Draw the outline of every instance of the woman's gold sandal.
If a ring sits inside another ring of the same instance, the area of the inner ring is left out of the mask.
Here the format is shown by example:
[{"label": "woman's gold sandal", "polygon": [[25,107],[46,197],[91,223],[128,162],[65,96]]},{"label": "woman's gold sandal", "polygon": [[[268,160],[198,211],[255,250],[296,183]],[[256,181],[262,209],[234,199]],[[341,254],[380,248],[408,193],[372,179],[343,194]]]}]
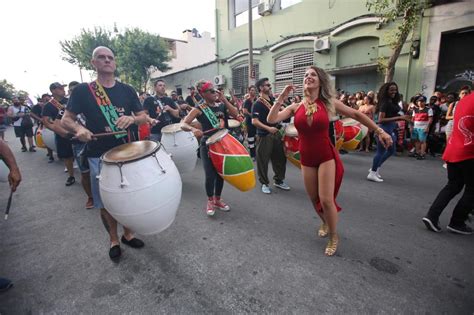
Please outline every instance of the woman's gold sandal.
[{"label": "woman's gold sandal", "polygon": [[337,234],[329,234],[329,241],[326,247],[325,251],[325,255],[328,256],[332,256],[336,253],[339,239]]},{"label": "woman's gold sandal", "polygon": [[318,236],[321,237],[326,237],[328,234],[328,227],[326,223],[322,223],[318,231]]}]

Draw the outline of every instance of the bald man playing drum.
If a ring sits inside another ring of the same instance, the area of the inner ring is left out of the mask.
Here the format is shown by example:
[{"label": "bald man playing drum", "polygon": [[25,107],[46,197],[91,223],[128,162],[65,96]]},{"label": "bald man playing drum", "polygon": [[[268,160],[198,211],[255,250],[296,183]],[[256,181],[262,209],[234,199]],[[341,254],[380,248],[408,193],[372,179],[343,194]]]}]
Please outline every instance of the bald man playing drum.
[{"label": "bald man playing drum", "polygon": [[[109,150],[117,146],[128,142],[131,137],[127,137],[127,134],[116,134],[106,137],[94,138],[93,135],[99,133],[112,133],[125,130],[134,124],[142,124],[146,122],[147,117],[138,98],[136,91],[130,86],[116,81],[114,73],[116,69],[115,57],[112,51],[107,47],[99,46],[93,50],[91,62],[97,73],[97,80],[90,83],[83,83],[76,86],[71,95],[61,124],[79,140],[87,143],[86,155],[89,165],[94,206],[100,209],[102,221],[110,237],[110,244],[109,257],[114,261],[118,261],[121,256],[120,242],[134,248],[140,248],[144,246],[144,242],[136,238],[130,229],[123,227],[124,233],[119,241],[117,230],[117,222],[104,207],[100,197],[98,176],[100,172],[100,157]],[[76,117],[79,113],[86,117],[86,128],[76,122]]]}]

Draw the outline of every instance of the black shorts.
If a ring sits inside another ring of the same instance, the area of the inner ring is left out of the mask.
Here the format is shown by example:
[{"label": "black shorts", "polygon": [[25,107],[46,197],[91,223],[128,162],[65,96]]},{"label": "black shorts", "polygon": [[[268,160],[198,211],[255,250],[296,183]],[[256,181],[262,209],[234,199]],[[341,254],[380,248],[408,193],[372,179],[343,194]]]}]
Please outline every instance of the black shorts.
[{"label": "black shorts", "polygon": [[33,127],[27,128],[20,126],[14,126],[14,131],[17,138],[21,138],[26,136],[28,137],[32,137],[33,135]]},{"label": "black shorts", "polygon": [[56,134],[55,137],[56,144],[57,150],[57,154],[58,158],[62,159],[73,158],[74,156],[71,140],[63,138],[60,136]]}]

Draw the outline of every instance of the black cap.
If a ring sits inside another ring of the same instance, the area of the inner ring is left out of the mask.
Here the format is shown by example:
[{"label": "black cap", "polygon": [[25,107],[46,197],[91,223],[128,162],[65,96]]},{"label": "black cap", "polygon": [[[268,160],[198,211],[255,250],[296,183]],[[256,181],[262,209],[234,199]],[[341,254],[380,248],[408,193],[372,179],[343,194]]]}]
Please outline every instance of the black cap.
[{"label": "black cap", "polygon": [[67,86],[68,85],[62,84],[59,83],[59,82],[55,82],[51,84],[50,85],[49,87],[50,91],[53,91],[54,89]]}]

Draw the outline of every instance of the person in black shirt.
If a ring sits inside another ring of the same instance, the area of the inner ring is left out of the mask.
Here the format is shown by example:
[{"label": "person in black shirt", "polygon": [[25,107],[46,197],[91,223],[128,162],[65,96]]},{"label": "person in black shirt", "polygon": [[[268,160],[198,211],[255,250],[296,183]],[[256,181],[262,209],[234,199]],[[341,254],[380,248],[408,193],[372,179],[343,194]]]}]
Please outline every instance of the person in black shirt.
[{"label": "person in black shirt", "polygon": [[176,123],[180,121],[179,114],[179,110],[177,106],[173,100],[165,95],[166,85],[163,80],[157,80],[154,84],[156,94],[147,98],[144,102],[143,106],[147,114],[153,119],[157,121],[155,125],[151,129],[150,140],[155,141],[161,141],[161,129],[166,126],[170,124]]},{"label": "person in black shirt", "polygon": [[[38,103],[32,107],[31,114],[31,116],[36,120],[38,127],[36,128],[41,128],[43,127],[42,118],[42,111],[44,107],[45,104],[48,103],[51,98],[48,94],[43,94],[41,98],[38,98]],[[47,153],[47,157],[49,158],[48,163],[53,163],[54,161],[53,151],[50,148],[46,147]]]},{"label": "person in black shirt", "polygon": [[252,85],[248,89],[248,97],[245,101],[243,107],[243,111],[245,118],[246,125],[247,131],[247,141],[251,157],[254,161],[256,157],[255,141],[256,131],[256,127],[252,123],[252,108],[253,104],[256,100],[256,87]]},{"label": "person in black shirt", "polygon": [[378,115],[378,121],[380,128],[381,128],[392,137],[393,143],[388,149],[379,141],[377,141],[377,150],[373,160],[372,166],[367,177],[368,180],[376,182],[384,182],[380,175],[379,170],[382,165],[389,157],[395,153],[397,140],[397,121],[402,120],[411,121],[411,116],[403,114],[402,108],[398,105],[400,100],[400,95],[398,91],[398,85],[394,82],[390,82],[382,85],[378,94],[378,102],[375,110]]},{"label": "person in black shirt", "polygon": [[42,113],[42,121],[44,126],[54,132],[58,158],[63,160],[69,176],[65,184],[67,186],[71,186],[75,181],[73,164],[74,160],[72,145],[68,131],[61,125],[60,121],[64,114],[66,104],[68,100],[65,96],[65,91],[64,89],[65,85],[55,82],[50,85],[50,90],[53,96],[48,103],[44,105]]},{"label": "person in black shirt", "polygon": [[259,92],[259,96],[253,105],[252,114],[252,124],[256,127],[257,141],[256,155],[257,159],[257,171],[259,180],[262,185],[262,192],[267,194],[271,193],[268,176],[268,164],[271,159],[274,174],[274,186],[284,190],[290,190],[290,187],[284,182],[286,170],[286,158],[283,145],[282,136],[279,129],[282,125],[267,123],[267,116],[273,103],[270,97],[271,93],[271,85],[268,78],[263,78],[257,81],[256,87]]},{"label": "person in black shirt", "polygon": [[[186,131],[192,131],[197,139],[201,138],[200,143],[200,154],[205,174],[205,186],[208,199],[206,207],[206,212],[208,216],[214,216],[216,208],[225,211],[229,211],[230,207],[221,198],[224,182],[222,177],[216,171],[209,157],[206,142],[214,133],[221,129],[226,128],[228,117],[228,111],[233,118],[238,116],[237,108],[230,103],[221,92],[215,90],[211,82],[203,81],[196,82],[196,88],[202,96],[204,103],[197,107],[193,108],[183,121],[182,129]],[[191,124],[196,117],[202,127],[202,130],[195,128]],[[208,117],[214,120],[214,125]],[[217,103],[218,100],[222,103]]]},{"label": "person in black shirt", "polygon": [[196,104],[195,100],[201,103],[202,99],[198,92],[197,94],[194,86],[192,86],[188,88],[190,95],[187,96],[185,100],[191,107],[197,107],[198,104]]},{"label": "person in black shirt", "polygon": [[[110,100],[109,106],[115,109],[120,117],[115,121],[115,126],[110,126],[106,118],[99,107],[88,83],[80,84],[74,88],[68,103],[62,122],[63,126],[75,135],[78,140],[87,143],[86,157],[88,157],[94,206],[101,209],[101,219],[110,237],[110,244],[109,257],[116,262],[121,256],[120,243],[117,232],[117,222],[104,207],[100,198],[98,176],[100,172],[99,157],[110,149],[126,142],[125,137],[102,137],[92,141],[94,133],[110,132],[113,127],[124,130],[135,124],[141,124],[146,123],[147,117],[133,87],[116,81],[114,73],[116,69],[114,53],[107,47],[100,46],[94,49],[91,62],[97,73],[97,79],[95,83],[101,85]],[[140,248],[144,246],[144,242],[134,237],[130,229],[123,227],[124,231],[121,242],[134,248]],[[85,127],[76,122],[78,114],[82,114],[86,120]]]}]

